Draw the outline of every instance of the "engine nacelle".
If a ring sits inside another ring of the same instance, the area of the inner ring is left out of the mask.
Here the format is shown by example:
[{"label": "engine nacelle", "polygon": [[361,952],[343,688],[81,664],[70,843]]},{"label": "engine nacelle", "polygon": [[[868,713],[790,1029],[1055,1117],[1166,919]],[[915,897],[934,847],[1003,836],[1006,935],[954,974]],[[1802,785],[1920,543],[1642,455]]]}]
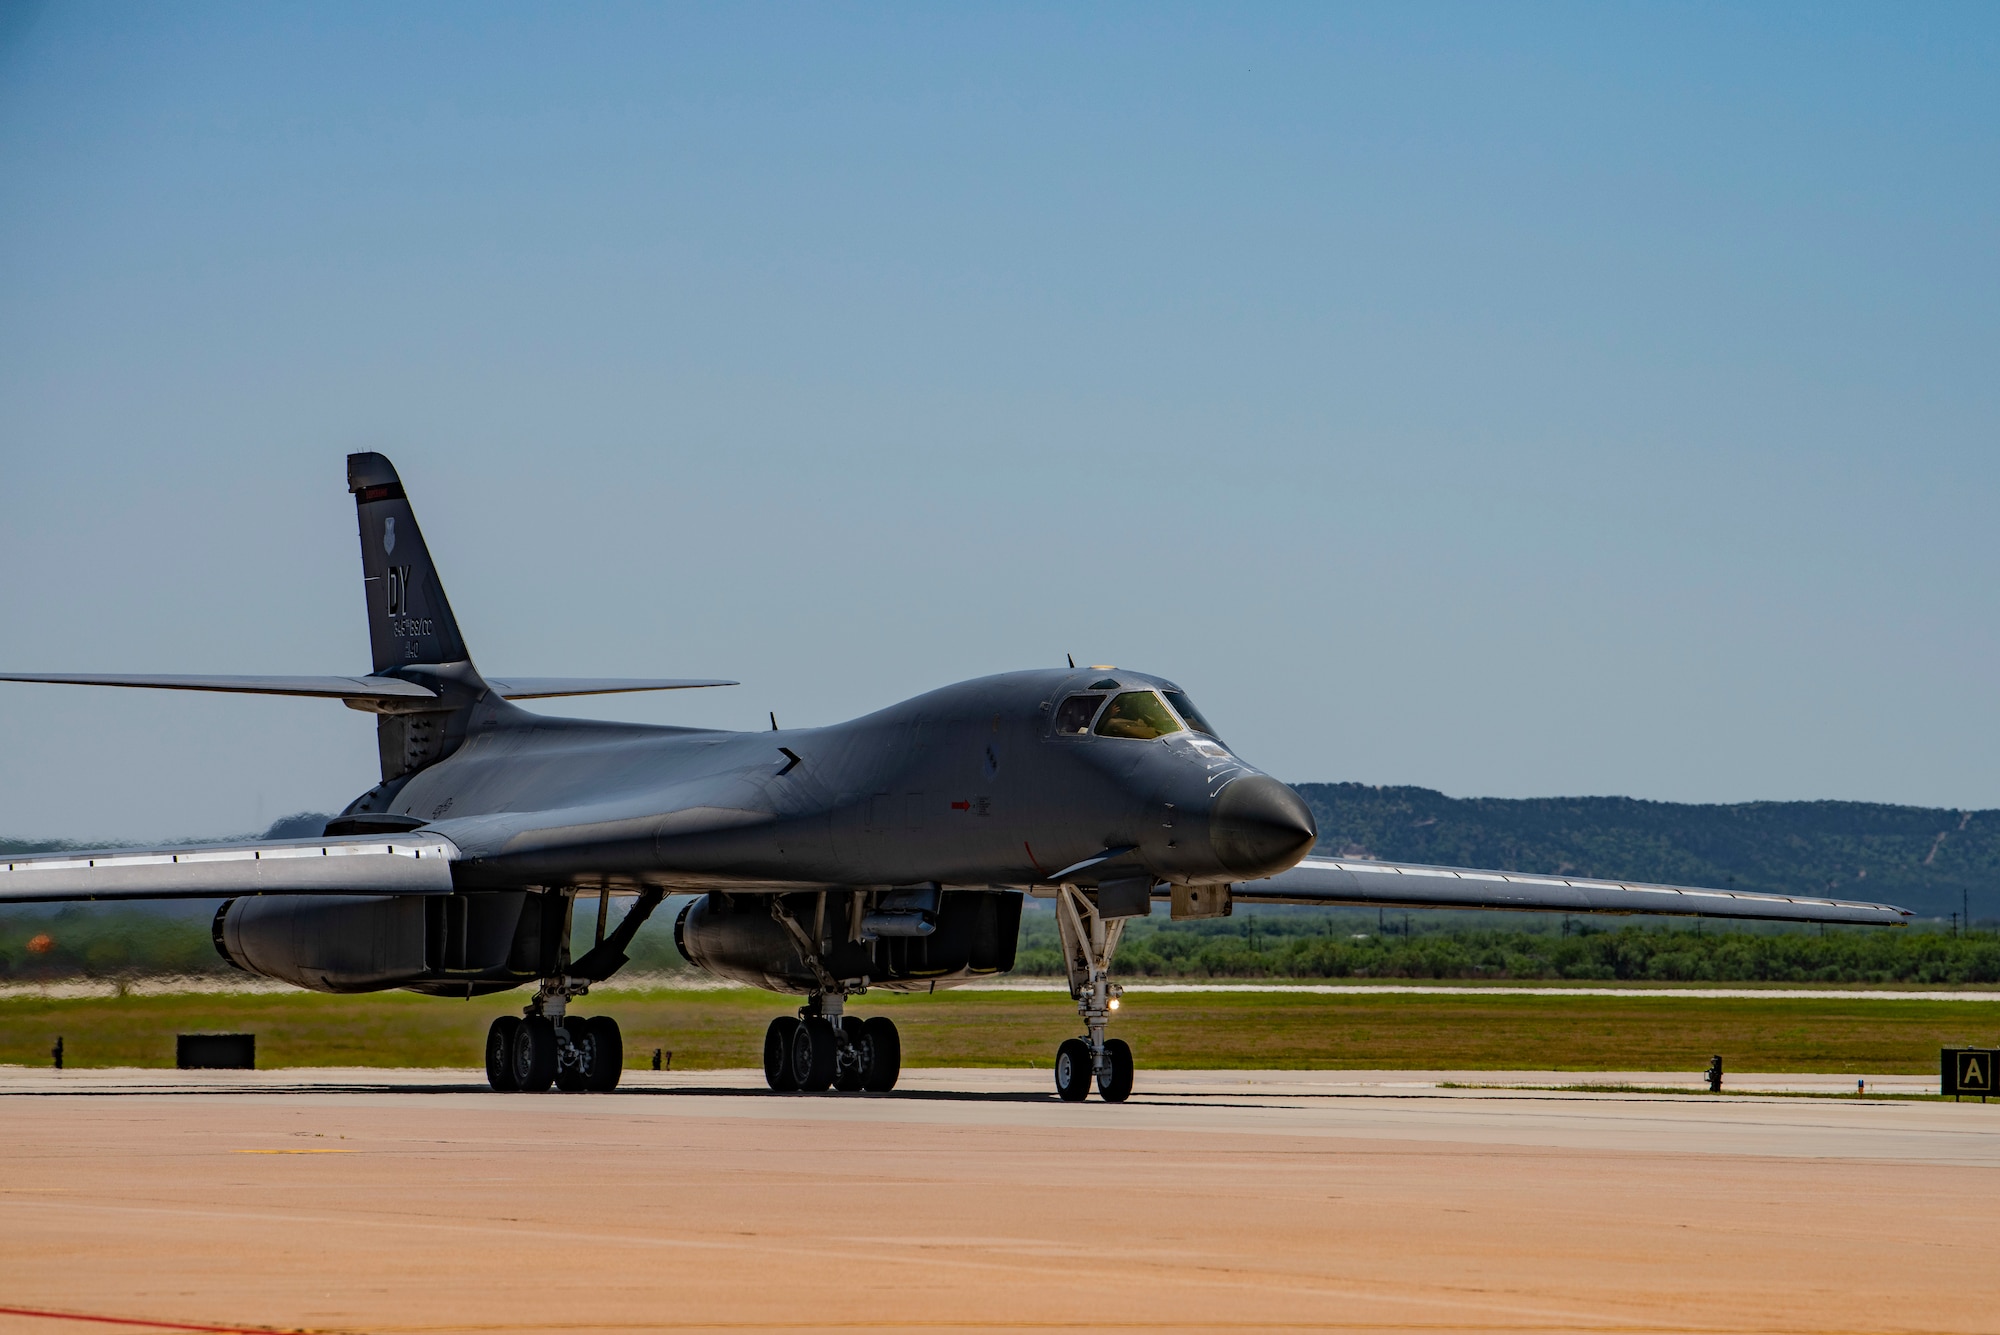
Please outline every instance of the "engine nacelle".
[{"label": "engine nacelle", "polygon": [[361,896],[275,895],[232,899],[218,909],[211,932],[219,953],[230,963],[249,972],[320,992],[350,993],[400,988],[441,995],[468,996],[508,989],[555,972],[567,905],[562,895],[521,892],[478,892],[429,896]]},{"label": "engine nacelle", "polygon": [[868,891],[828,891],[822,915],[817,892],[778,895],[713,892],[685,906],[675,924],[675,943],[683,957],[700,968],[723,977],[778,992],[810,993],[819,987],[818,975],[809,967],[797,938],[772,912],[779,906],[810,936],[817,916],[820,922],[820,962],[835,980],[867,978],[869,986],[904,991],[927,990],[1011,970],[1015,959],[1023,896],[1013,891],[947,890],[938,896],[934,925],[928,932],[855,940],[852,925],[867,921],[872,907]]}]

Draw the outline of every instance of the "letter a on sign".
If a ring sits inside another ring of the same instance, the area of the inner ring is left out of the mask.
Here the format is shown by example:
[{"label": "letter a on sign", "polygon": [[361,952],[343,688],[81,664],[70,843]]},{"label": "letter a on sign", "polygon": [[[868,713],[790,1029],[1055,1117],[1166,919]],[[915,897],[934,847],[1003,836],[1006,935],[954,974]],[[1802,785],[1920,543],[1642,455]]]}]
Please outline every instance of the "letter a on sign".
[{"label": "letter a on sign", "polygon": [[1959,1053],[1958,1085],[1961,1090],[1969,1092],[1983,1092],[1991,1089],[1991,1068],[1988,1053],[1976,1051]]}]

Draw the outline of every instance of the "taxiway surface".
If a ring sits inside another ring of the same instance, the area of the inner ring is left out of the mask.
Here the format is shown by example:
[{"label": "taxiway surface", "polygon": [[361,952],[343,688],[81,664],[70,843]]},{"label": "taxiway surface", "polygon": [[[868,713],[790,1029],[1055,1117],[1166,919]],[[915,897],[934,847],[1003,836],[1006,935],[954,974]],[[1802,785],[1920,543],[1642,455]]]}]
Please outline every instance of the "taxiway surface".
[{"label": "taxiway surface", "polygon": [[[112,1330],[55,1314],[120,1318],[129,1330],[267,1328],[349,1331],[1126,1329],[2000,1331],[2000,1105],[1439,1088],[1437,1073],[1146,1072],[1125,1106],[1058,1104],[1043,1071],[910,1071],[896,1095],[772,1096],[750,1072],[640,1073],[617,1095],[495,1096],[470,1072],[0,1072],[1,1332]],[[1534,1073],[1459,1073],[1461,1084],[1549,1084]]]}]

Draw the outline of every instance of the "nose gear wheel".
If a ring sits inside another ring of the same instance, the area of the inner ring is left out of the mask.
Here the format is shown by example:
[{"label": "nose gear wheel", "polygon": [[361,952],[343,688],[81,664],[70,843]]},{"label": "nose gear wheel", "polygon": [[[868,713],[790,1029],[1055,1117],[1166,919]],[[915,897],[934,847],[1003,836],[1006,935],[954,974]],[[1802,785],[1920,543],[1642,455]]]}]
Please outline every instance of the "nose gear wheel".
[{"label": "nose gear wheel", "polygon": [[1058,1048],[1054,1069],[1058,1097],[1065,1101],[1081,1101],[1087,1097],[1091,1079],[1092,1063],[1089,1045],[1080,1038],[1066,1039]]},{"label": "nose gear wheel", "polygon": [[1133,1057],[1129,1046],[1123,1039],[1111,1038],[1105,1042],[1105,1064],[1097,1071],[1097,1080],[1100,1096],[1107,1102],[1123,1102],[1129,1095],[1133,1086],[1134,1072]]}]

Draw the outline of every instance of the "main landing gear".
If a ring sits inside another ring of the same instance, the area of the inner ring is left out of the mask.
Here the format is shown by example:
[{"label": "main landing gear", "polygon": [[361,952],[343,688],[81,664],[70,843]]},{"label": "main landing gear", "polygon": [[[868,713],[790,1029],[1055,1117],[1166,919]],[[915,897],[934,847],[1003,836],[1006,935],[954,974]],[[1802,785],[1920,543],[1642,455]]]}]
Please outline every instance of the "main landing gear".
[{"label": "main landing gear", "polygon": [[1130,1046],[1121,1039],[1106,1039],[1104,1031],[1111,1011],[1118,1008],[1123,989],[1108,980],[1110,964],[1126,921],[1122,918],[1107,919],[1077,887],[1066,882],[1057,888],[1057,921],[1071,993],[1086,1028],[1086,1036],[1066,1040],[1059,1046],[1054,1068],[1057,1093],[1063,1101],[1080,1101],[1087,1097],[1093,1078],[1105,1102],[1122,1102],[1131,1094],[1134,1078],[1134,1064]]},{"label": "main landing gear", "polygon": [[766,1031],[763,1062],[767,1084],[775,1091],[821,1092],[826,1090],[886,1092],[893,1089],[900,1072],[901,1053],[898,1029],[888,1017],[876,1016],[862,1020],[844,1014],[844,996],[838,993],[815,993],[797,1016],[777,1016]]},{"label": "main landing gear", "polygon": [[500,1016],[491,1023],[486,1040],[486,1070],[491,1087],[502,1092],[544,1092],[552,1085],[566,1092],[607,1092],[617,1087],[623,1067],[622,1036],[617,1022],[609,1016],[579,1017],[566,1014],[567,999],[585,994],[587,985],[563,978],[546,981],[522,1017]]}]

